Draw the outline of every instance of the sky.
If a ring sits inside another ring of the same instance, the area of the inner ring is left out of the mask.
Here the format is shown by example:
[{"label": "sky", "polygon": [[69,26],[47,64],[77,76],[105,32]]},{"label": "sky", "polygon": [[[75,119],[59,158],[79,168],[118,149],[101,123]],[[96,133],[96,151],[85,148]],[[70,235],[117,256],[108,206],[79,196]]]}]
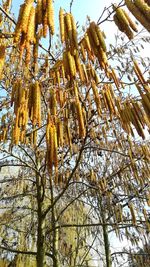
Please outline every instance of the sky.
[{"label": "sky", "polygon": [[[73,0],[72,11],[72,13],[75,19],[79,26],[78,33],[80,33],[82,28],[80,27],[85,26],[86,22],[87,14],[90,18],[92,22],[93,20],[97,22],[103,11],[105,7],[106,7],[110,6],[112,2],[118,3],[122,0],[108,0],[104,1],[100,0]],[[56,0],[54,1],[55,19],[55,32],[59,34],[59,10],[61,6],[66,12],[70,12],[70,4],[71,0]],[[118,30],[117,29],[113,22],[112,23],[108,22],[110,23],[104,23],[101,27],[102,30],[105,30],[106,36],[109,36],[109,41],[111,40],[112,42],[114,35],[114,31]],[[11,10],[14,14],[15,19],[17,20],[20,5],[24,3],[24,0],[12,0],[12,10]],[[44,40],[43,39],[42,44],[44,44],[45,48],[48,46],[48,40]],[[55,43],[55,36],[52,40],[52,45],[54,41]],[[104,19],[107,15],[107,14],[106,12],[103,17]],[[0,0],[0,5],[2,2],[2,0]],[[111,36],[110,34],[111,31]]]},{"label": "sky", "polygon": [[[105,1],[99,0],[74,0],[73,3],[72,8],[72,12],[75,16],[77,21],[79,21],[83,24],[84,23],[86,19],[86,15],[88,15],[92,18],[90,19],[98,19],[106,4],[108,6],[110,5],[112,1],[110,0]],[[60,6],[64,8],[67,12],[69,12],[71,0],[55,0],[54,3],[55,10],[57,18],[58,18],[58,14]],[[19,7],[23,2],[24,4],[24,0],[12,0],[13,6],[13,12],[18,12]],[[0,0],[0,4],[2,1],[3,0]],[[114,2],[119,2],[118,0]]]}]

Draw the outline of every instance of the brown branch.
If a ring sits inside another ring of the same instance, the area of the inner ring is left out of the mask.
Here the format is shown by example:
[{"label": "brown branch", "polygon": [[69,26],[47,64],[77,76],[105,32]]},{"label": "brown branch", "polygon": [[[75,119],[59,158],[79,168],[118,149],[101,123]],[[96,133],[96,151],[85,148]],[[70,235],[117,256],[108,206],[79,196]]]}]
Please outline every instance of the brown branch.
[{"label": "brown branch", "polygon": [[0,10],[4,13],[7,18],[9,18],[9,20],[10,20],[16,25],[17,24],[15,20],[1,7],[3,6],[0,6]]}]

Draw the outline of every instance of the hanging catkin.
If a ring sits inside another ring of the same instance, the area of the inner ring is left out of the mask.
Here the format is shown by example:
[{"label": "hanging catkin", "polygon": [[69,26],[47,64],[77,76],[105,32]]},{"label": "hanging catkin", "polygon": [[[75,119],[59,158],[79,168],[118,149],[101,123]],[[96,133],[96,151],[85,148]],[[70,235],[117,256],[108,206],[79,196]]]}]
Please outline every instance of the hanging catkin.
[{"label": "hanging catkin", "polygon": [[64,11],[61,7],[59,13],[59,20],[60,32],[61,42],[64,43],[65,39],[65,31],[64,16]]},{"label": "hanging catkin", "polygon": [[[146,14],[143,14],[139,8],[140,7],[138,7],[134,4],[136,3],[131,0],[125,0],[125,3],[130,12],[135,16],[135,17],[143,26],[144,27],[150,32],[150,22],[145,15]],[[150,9],[150,7],[147,5],[149,9]]]},{"label": "hanging catkin", "polygon": [[0,79],[2,75],[2,74],[5,61],[5,46],[4,45],[0,45]]},{"label": "hanging catkin", "polygon": [[54,24],[54,11],[53,4],[53,0],[47,0],[47,15],[48,25],[50,29],[50,32],[53,36],[54,34],[54,29],[55,31],[54,27],[55,29]]}]

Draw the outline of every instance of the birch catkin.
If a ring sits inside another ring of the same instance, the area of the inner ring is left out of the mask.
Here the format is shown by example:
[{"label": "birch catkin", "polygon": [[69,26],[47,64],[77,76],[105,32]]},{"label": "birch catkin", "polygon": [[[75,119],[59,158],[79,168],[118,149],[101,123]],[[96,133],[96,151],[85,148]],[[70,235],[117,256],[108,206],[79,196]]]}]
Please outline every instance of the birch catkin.
[{"label": "birch catkin", "polygon": [[0,79],[2,75],[2,74],[5,61],[5,46],[4,45],[0,45]]},{"label": "birch catkin", "polygon": [[64,11],[61,7],[59,13],[59,20],[60,30],[61,42],[64,43],[65,39],[65,31],[64,16]]},{"label": "birch catkin", "polygon": [[143,26],[144,27],[150,32],[150,23],[145,16],[141,11],[135,4],[135,3],[130,0],[125,0],[125,3],[130,12],[134,15],[134,16]]},{"label": "birch catkin", "polygon": [[50,29],[50,32],[53,36],[54,34],[54,29],[55,31],[54,26],[54,11],[53,4],[53,0],[47,0],[47,15],[48,25]]}]

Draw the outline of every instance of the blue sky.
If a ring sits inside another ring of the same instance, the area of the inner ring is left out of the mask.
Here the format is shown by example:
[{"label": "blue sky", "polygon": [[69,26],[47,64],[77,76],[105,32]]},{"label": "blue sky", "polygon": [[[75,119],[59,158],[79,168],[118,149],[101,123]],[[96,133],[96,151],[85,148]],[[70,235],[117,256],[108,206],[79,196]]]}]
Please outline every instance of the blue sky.
[{"label": "blue sky", "polygon": [[[95,0],[74,0],[73,2],[73,6],[72,11],[76,18],[76,20],[80,21],[83,25],[84,21],[85,23],[86,15],[89,15],[93,20],[98,19],[99,15],[100,15],[105,5],[107,5],[107,6],[111,4],[111,1],[109,0],[105,1]],[[57,17],[60,6],[63,7],[68,13],[69,9],[71,0],[55,0],[54,2],[56,15]],[[19,7],[23,2],[24,4],[24,0],[12,0],[13,6],[13,11],[18,13]],[[1,3],[2,1],[0,0],[0,1]],[[118,2],[117,0],[116,2]]]},{"label": "blue sky", "polygon": [[[74,0],[73,3],[72,8],[72,12],[74,16],[76,23],[77,21],[79,26],[85,26],[87,14],[91,19],[92,20],[97,21],[103,10],[105,6],[110,6],[113,1],[114,0],[101,1],[103,0]],[[55,25],[56,33],[59,33],[59,20],[58,22],[59,14],[59,10],[61,6],[67,12],[69,12],[70,8],[70,4],[71,0],[56,0],[54,1],[55,19]],[[20,5],[24,3],[24,0],[12,0],[12,11],[15,15],[16,20],[17,19]],[[114,24],[110,23],[104,23],[102,26],[102,30],[104,30],[104,25],[105,27],[105,31],[108,36],[108,33],[114,31],[115,27]],[[119,3],[120,1],[121,0],[117,0],[114,2]],[[43,40],[45,45],[48,41],[44,40]],[[105,14],[104,18],[107,15]],[[2,0],[0,0],[1,4]]]}]

